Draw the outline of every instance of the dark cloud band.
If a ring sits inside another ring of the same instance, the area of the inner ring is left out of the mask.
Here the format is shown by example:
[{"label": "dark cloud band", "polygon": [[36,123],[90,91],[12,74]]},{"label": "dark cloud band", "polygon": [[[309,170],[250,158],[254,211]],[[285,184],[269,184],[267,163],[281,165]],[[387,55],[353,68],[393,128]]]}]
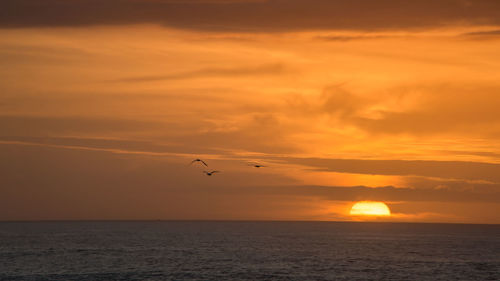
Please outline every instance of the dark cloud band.
[{"label": "dark cloud band", "polygon": [[280,0],[258,1],[165,1],[109,0],[105,1],[89,0],[72,0],[68,1],[56,0],[5,0],[0,3],[0,27],[50,27],[73,26],[133,24],[146,23],[161,24],[169,27],[215,31],[249,31],[270,32],[323,29],[360,30],[369,30],[423,28],[441,26],[454,23],[500,25],[500,2],[493,0],[478,0],[474,1],[456,0],[433,0],[411,1],[387,0],[353,0],[349,1],[333,0]]}]

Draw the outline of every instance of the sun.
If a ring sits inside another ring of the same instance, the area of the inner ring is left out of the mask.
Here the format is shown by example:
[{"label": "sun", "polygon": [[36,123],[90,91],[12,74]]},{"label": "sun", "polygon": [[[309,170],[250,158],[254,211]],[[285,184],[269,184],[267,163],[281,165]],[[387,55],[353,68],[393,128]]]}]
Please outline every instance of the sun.
[{"label": "sun", "polygon": [[386,204],[382,202],[366,201],[362,201],[355,203],[352,207],[350,211],[350,215],[353,216],[390,216],[391,214],[390,210]]}]

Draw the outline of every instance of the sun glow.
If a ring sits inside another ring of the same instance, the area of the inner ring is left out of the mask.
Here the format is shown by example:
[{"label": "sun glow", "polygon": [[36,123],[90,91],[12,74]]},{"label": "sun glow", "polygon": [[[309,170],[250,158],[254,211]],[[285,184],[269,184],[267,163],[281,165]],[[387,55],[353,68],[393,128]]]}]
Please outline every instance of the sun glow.
[{"label": "sun glow", "polygon": [[352,207],[350,211],[350,215],[353,216],[390,216],[391,214],[390,210],[386,204],[382,202],[365,201],[362,201],[355,203]]}]

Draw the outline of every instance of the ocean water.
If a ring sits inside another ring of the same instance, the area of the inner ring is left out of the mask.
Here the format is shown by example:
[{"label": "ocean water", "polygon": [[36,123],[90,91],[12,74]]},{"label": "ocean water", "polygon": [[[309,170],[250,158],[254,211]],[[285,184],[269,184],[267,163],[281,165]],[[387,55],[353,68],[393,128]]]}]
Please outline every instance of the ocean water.
[{"label": "ocean water", "polygon": [[149,222],[8,222],[0,223],[0,280],[231,280],[500,280],[500,225],[430,224],[311,222],[176,222],[153,221]]}]

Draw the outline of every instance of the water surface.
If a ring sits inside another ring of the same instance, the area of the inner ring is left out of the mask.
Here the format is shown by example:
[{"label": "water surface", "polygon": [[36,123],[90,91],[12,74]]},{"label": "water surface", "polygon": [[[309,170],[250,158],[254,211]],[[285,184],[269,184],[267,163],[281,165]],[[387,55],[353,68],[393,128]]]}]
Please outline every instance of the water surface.
[{"label": "water surface", "polygon": [[500,280],[500,225],[368,223],[316,222],[197,222],[146,221],[142,222],[8,222],[0,223],[0,280],[247,280]]}]

